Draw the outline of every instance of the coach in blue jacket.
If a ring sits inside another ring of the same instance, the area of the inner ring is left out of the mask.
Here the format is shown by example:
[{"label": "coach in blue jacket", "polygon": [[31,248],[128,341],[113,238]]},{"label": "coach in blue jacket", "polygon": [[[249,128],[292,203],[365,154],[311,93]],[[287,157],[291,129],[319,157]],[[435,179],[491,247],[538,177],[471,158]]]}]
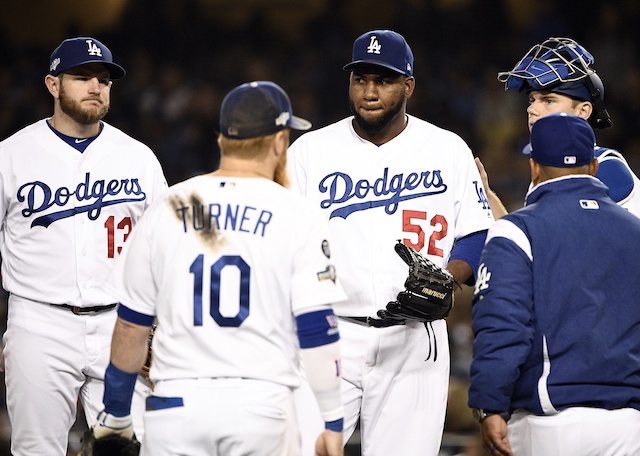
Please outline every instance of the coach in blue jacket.
[{"label": "coach in blue jacket", "polygon": [[527,195],[525,207],[498,220],[489,230],[478,273],[473,304],[474,355],[471,370],[469,405],[480,422],[485,448],[495,455],[537,456],[640,455],[640,220],[618,205],[609,197],[607,187],[594,178],[598,165],[594,157],[595,134],[584,119],[563,113],[550,115],[537,121],[532,128],[530,169],[534,186]]}]

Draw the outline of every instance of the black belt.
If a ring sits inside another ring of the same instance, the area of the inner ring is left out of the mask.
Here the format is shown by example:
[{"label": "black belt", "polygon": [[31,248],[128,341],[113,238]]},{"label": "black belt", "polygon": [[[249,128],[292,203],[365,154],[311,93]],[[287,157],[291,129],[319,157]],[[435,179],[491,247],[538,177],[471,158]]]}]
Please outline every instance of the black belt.
[{"label": "black belt", "polygon": [[83,315],[91,313],[97,313],[109,310],[114,308],[118,305],[116,303],[102,306],[95,306],[85,307],[73,306],[66,304],[51,304],[52,306],[59,307],[70,310],[73,314],[78,315]]},{"label": "black belt", "polygon": [[383,319],[372,317],[350,316],[338,316],[338,318],[357,324],[365,326],[380,328],[406,324],[404,320],[399,320],[388,318]]},{"label": "black belt", "polygon": [[[407,320],[398,320],[390,318],[386,318],[382,319],[373,317],[351,316],[338,316],[340,319],[364,326],[369,326],[379,328],[388,327],[398,325],[404,325]],[[426,360],[430,359],[433,351],[433,359],[434,363],[437,359],[437,342],[434,330],[433,332],[432,322],[423,322],[428,335],[429,343],[429,349]],[[432,343],[432,338],[433,340],[433,346]]]}]

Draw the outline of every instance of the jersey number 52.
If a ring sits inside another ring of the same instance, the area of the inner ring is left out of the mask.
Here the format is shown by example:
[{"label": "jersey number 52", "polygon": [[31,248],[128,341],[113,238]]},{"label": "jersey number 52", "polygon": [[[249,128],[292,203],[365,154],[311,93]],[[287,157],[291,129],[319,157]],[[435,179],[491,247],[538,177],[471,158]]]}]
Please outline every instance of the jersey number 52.
[{"label": "jersey number 52", "polygon": [[[425,233],[421,225],[412,221],[417,220],[427,220],[427,213],[423,211],[403,210],[402,215],[402,230],[406,233],[415,233],[417,236],[417,243],[408,238],[403,239],[404,244],[411,247],[420,252],[425,245]],[[437,214],[430,218],[429,223],[434,229],[428,241],[428,245],[427,254],[436,256],[443,257],[443,250],[436,246],[436,242],[446,237],[448,230],[448,222],[444,216]]]}]

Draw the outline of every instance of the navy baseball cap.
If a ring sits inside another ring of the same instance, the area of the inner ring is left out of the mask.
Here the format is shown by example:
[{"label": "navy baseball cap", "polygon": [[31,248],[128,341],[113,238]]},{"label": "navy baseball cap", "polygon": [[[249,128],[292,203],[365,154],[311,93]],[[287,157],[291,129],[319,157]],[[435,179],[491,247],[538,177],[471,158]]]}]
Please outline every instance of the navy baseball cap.
[{"label": "navy baseball cap", "polygon": [[413,72],[414,58],[411,49],[402,35],[390,30],[374,30],[365,33],[355,40],[353,47],[352,61],[343,67],[344,70],[350,71],[356,66],[366,64],[381,66],[407,76],[412,76]]},{"label": "navy baseball cap", "polygon": [[102,63],[109,71],[111,80],[122,79],[126,74],[124,68],[114,62],[111,51],[102,43],[94,38],[88,37],[77,37],[64,40],[53,52],[50,57],[49,74],[55,76],[72,68],[92,63]]},{"label": "navy baseball cap", "polygon": [[562,113],[554,113],[541,118],[533,124],[531,132],[531,158],[541,165],[563,168],[582,166],[590,163],[594,158],[595,136],[593,130],[586,120],[578,116]]},{"label": "navy baseball cap", "polygon": [[593,98],[587,85],[586,79],[569,82],[561,82],[547,87],[543,87],[531,82],[527,87],[526,91],[528,93],[532,91],[550,91],[548,92],[563,94],[581,101],[588,101],[593,103]]},{"label": "navy baseball cap", "polygon": [[223,100],[220,115],[220,130],[223,136],[233,139],[245,139],[270,135],[286,128],[298,130],[307,130],[311,128],[311,122],[293,115],[290,99],[284,90],[275,83],[268,81],[255,81],[240,85],[228,93]]}]

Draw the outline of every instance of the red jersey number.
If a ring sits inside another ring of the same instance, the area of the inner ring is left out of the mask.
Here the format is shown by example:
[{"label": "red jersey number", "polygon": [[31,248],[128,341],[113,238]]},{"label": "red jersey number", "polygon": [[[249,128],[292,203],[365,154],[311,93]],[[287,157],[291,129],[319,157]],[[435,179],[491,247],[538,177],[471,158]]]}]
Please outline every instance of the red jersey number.
[{"label": "red jersey number", "polygon": [[[403,227],[403,232],[408,233],[415,233],[417,237],[417,242],[413,242],[408,238],[403,239],[404,244],[415,249],[417,251],[421,251],[425,245],[425,233],[421,225],[417,223],[413,223],[414,220],[427,220],[427,212],[419,211],[404,210],[402,219]],[[436,214],[429,220],[430,226],[435,228],[428,240],[428,245],[427,254],[442,257],[444,255],[443,250],[436,246],[436,242],[442,239],[447,235],[448,229],[448,223],[444,216]]]},{"label": "red jersey number", "polygon": [[[124,217],[116,226],[114,216],[110,216],[105,222],[104,226],[107,230],[107,258],[114,258],[116,251],[119,255],[122,249],[122,245],[126,240],[131,231],[132,225],[131,217]],[[118,231],[118,238],[121,231],[122,233],[122,243],[116,247],[116,231]]]}]

